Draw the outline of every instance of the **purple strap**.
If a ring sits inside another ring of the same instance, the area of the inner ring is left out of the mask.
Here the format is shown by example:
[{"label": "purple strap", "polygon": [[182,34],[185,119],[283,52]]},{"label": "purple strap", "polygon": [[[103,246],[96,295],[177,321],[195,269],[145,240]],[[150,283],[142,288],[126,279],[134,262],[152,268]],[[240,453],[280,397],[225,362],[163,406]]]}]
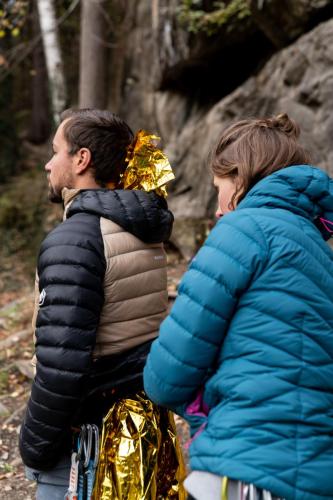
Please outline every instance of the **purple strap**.
[{"label": "purple strap", "polygon": [[201,416],[205,417],[209,414],[209,410],[208,406],[204,403],[203,398],[203,389],[200,389],[195,399],[186,409],[186,413],[190,415]]},{"label": "purple strap", "polygon": [[320,220],[324,227],[329,233],[333,233],[333,222],[328,220],[324,218],[320,218],[319,220]]},{"label": "purple strap", "polygon": [[207,422],[203,422],[199,428],[196,432],[184,445],[185,449],[188,449],[191,444],[195,438],[196,439],[199,436],[206,426],[207,424]]},{"label": "purple strap", "polygon": [[[185,411],[186,414],[195,416],[206,417],[208,416],[209,410],[208,406],[204,403],[203,398],[203,387],[198,392],[197,396],[193,402],[189,405],[187,407]],[[197,436],[198,437],[204,429],[207,423],[206,421],[202,423],[197,431],[190,440],[186,442],[184,446],[185,446],[186,450]]]}]

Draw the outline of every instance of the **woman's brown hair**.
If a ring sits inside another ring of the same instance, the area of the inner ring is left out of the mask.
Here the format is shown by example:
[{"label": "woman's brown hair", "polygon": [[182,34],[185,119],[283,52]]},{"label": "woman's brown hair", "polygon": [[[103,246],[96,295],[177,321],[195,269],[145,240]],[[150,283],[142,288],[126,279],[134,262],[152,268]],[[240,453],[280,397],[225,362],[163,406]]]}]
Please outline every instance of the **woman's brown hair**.
[{"label": "woman's brown hair", "polygon": [[236,184],[236,191],[231,200],[232,209],[237,201],[238,203],[258,181],[276,171],[292,165],[306,164],[310,162],[310,155],[298,142],[300,131],[299,125],[285,113],[270,118],[242,120],[228,127],[223,133],[211,157],[211,167],[214,177],[234,177]]}]

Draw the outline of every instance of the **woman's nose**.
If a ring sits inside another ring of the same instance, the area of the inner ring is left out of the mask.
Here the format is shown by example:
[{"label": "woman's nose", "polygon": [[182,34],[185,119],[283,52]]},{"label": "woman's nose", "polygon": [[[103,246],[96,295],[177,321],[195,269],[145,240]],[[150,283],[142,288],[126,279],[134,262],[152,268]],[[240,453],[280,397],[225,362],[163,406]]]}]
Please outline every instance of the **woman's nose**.
[{"label": "woman's nose", "polygon": [[221,210],[220,207],[218,207],[215,214],[216,218],[220,219],[219,218],[223,215]]}]

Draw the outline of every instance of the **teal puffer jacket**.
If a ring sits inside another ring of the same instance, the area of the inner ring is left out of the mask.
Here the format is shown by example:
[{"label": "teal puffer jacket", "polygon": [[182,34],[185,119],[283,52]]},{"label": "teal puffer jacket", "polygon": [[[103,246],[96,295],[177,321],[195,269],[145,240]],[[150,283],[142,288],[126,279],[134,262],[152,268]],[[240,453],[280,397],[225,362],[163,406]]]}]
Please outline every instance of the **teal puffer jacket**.
[{"label": "teal puffer jacket", "polygon": [[162,324],[159,337],[153,344],[145,369],[144,378],[146,391],[153,401],[172,408],[192,402],[201,387],[204,391],[204,401],[210,409],[208,417],[201,416],[205,429],[193,441],[190,448],[190,463],[192,470],[203,470],[254,484],[288,500],[333,500],[333,252],[325,242],[333,228],[327,221],[333,221],[333,180],[317,168],[302,165],[289,167],[274,173],[257,183],[234,211],[220,220],[192,262],[180,285],[179,295],[169,315]]}]

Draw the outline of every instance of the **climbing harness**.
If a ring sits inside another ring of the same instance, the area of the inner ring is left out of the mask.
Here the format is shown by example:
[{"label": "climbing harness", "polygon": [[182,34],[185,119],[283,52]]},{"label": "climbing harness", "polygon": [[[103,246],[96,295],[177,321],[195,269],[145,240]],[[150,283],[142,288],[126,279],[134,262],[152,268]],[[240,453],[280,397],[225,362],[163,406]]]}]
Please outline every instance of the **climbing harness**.
[{"label": "climbing harness", "polygon": [[71,461],[71,466],[69,483],[69,487],[66,495],[65,500],[90,500],[92,495],[96,470],[99,456],[99,428],[94,424],[81,425],[81,428],[77,444],[77,451],[72,452]]}]

